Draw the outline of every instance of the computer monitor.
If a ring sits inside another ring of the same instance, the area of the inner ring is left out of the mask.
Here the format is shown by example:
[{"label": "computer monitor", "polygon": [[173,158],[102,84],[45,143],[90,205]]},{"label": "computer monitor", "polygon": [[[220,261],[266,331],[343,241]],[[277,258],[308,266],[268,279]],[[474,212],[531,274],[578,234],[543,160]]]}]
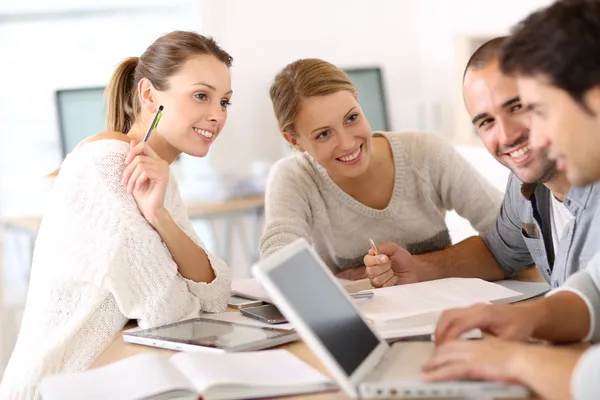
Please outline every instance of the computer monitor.
[{"label": "computer monitor", "polygon": [[373,131],[389,131],[390,127],[387,110],[387,101],[385,93],[381,68],[377,67],[369,67],[367,68],[349,68],[343,69],[347,74],[356,87],[359,95],[359,101]]},{"label": "computer monitor", "polygon": [[106,124],[106,106],[103,99],[104,91],[104,87],[90,87],[88,88],[82,88],[59,90],[56,91],[56,102],[58,114],[59,128],[62,157],[64,158],[83,140],[88,137],[104,131]]}]

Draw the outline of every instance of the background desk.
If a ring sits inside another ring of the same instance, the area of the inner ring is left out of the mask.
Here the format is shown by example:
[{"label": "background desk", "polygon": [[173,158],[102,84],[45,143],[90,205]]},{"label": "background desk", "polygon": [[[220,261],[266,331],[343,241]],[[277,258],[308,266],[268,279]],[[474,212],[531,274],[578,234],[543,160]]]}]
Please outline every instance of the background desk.
[{"label": "background desk", "polygon": [[[174,353],[174,351],[127,343],[122,340],[122,334],[120,334],[113,344],[101,354],[91,367],[92,368],[100,367],[130,356],[147,352],[154,352],[161,353],[168,356]],[[317,358],[307,346],[301,341],[296,341],[279,347],[287,350],[323,373],[330,376],[328,372]],[[288,397],[284,399],[338,400],[349,399],[342,391],[319,394]],[[530,268],[517,275],[515,279],[522,281],[537,282],[542,282],[544,281],[536,268]],[[125,328],[128,329],[135,326],[132,325]]]},{"label": "background desk", "polygon": [[[216,246],[215,253],[227,263],[231,262],[232,242],[236,232],[242,244],[248,262],[255,262],[258,258],[258,245],[262,221],[264,213],[264,195],[253,196],[215,202],[201,201],[187,201],[186,205],[189,217],[192,221],[203,220],[209,222]],[[23,254],[30,258],[22,264],[30,266],[38,230],[41,222],[41,216],[28,216],[30,217],[10,218],[1,220],[6,233],[13,233],[26,238],[27,251]],[[252,227],[248,233],[239,218],[247,216],[252,217]],[[223,231],[221,236],[215,226],[217,220],[223,220]]]}]

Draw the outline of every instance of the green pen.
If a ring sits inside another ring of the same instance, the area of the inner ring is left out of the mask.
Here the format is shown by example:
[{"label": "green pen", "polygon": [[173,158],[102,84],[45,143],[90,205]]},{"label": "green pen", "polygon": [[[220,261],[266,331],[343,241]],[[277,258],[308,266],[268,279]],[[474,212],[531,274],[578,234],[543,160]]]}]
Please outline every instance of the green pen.
[{"label": "green pen", "polygon": [[147,142],[150,136],[152,131],[157,127],[162,115],[162,112],[164,108],[161,104],[161,106],[159,106],[158,110],[150,127],[143,140],[145,142]]}]

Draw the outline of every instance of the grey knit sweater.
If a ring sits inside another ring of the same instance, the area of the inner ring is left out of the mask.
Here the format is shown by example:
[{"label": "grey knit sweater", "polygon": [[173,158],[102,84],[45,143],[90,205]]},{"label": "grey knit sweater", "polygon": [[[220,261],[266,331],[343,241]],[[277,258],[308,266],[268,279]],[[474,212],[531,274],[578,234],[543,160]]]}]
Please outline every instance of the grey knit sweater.
[{"label": "grey knit sweater", "polygon": [[455,210],[461,216],[466,218],[478,232],[485,231],[498,216],[503,194],[497,190],[443,138],[433,133],[419,132],[400,133],[374,133],[386,137],[391,146],[395,165],[395,183],[391,199],[386,208],[381,210],[368,207],[347,194],[332,180],[324,169],[305,153],[296,153],[277,162],[271,170],[266,190],[266,223],[260,245],[261,256],[266,257],[301,236],[313,244],[318,253],[334,272],[363,265],[363,258],[369,247],[368,238],[372,237],[377,242],[396,242],[414,254],[444,249],[452,244],[445,222],[445,210]]}]

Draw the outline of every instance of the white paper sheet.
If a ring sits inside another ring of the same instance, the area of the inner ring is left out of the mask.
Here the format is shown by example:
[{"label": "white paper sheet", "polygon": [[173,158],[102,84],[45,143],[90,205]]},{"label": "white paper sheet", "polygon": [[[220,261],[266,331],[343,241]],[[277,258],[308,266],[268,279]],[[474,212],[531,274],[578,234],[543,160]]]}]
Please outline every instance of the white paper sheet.
[{"label": "white paper sheet", "polygon": [[377,324],[389,323],[395,320],[427,313],[438,312],[451,308],[467,306],[473,304],[518,296],[520,293],[481,279],[471,278],[450,278],[378,289],[372,289],[374,296],[370,301],[361,303],[359,307],[366,317],[372,320]]}]

